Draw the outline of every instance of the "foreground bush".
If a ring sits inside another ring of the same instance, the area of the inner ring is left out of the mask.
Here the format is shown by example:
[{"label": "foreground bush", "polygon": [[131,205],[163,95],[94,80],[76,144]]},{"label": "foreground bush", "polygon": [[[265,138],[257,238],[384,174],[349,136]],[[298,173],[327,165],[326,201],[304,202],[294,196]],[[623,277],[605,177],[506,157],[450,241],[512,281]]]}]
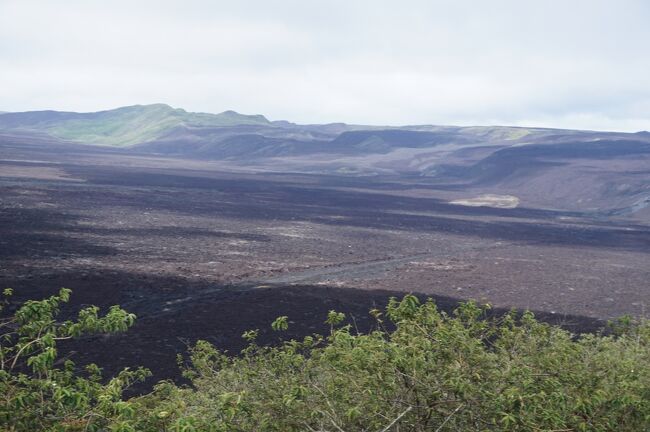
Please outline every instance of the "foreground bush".
[{"label": "foreground bush", "polygon": [[[327,338],[316,336],[289,342],[278,348],[260,348],[253,343],[237,358],[228,357],[206,342],[199,342],[191,352],[191,366],[185,374],[192,379],[193,388],[178,388],[170,384],[160,384],[154,393],[137,401],[138,410],[149,413],[148,419],[136,427],[143,430],[226,431],[572,431],[650,431],[650,325],[646,322],[636,325],[627,320],[617,326],[618,334],[610,336],[587,335],[577,339],[562,329],[537,322],[529,312],[518,320],[514,313],[494,321],[485,319],[484,311],[471,303],[463,304],[451,317],[438,310],[432,300],[420,305],[415,296],[407,296],[401,301],[392,300],[383,315],[375,310],[379,329],[368,334],[353,334],[349,325],[334,329],[343,319],[342,314],[331,312],[327,321],[334,328]],[[276,329],[286,328],[284,316],[273,323]],[[395,331],[384,331],[384,318],[395,326]],[[244,336],[252,340],[256,333],[250,332]]]},{"label": "foreground bush", "polygon": [[[122,331],[132,323],[133,317],[117,307],[100,319],[95,308],[84,310],[76,322],[56,324],[53,320],[57,306],[69,294],[63,291],[61,296],[24,305],[13,320],[16,335],[3,338],[0,419],[6,430],[218,431],[384,431],[650,431],[650,323],[620,320],[609,335],[585,335],[577,338],[562,329],[537,322],[531,313],[487,319],[484,310],[471,303],[461,305],[451,316],[439,311],[431,300],[422,305],[414,295],[391,301],[385,311],[371,310],[378,323],[375,331],[357,335],[344,322],[343,314],[331,312],[326,321],[332,326],[329,336],[315,335],[277,347],[259,347],[255,342],[256,330],[243,334],[250,344],[238,357],[229,357],[206,342],[198,342],[191,350],[184,374],[191,380],[191,387],[179,387],[167,382],[159,383],[151,394],[124,401],[120,393],[131,380],[143,378],[146,371],[126,372],[103,386],[97,377],[82,378],[73,373],[72,365],[57,370],[48,351],[54,338],[77,336],[85,331]],[[26,355],[27,372],[17,373],[5,364],[18,355]],[[288,317],[279,317],[271,326],[280,332],[288,327]],[[43,334],[54,335],[40,343]]]},{"label": "foreground bush", "polygon": [[[134,413],[132,405],[122,400],[123,391],[131,384],[149,376],[149,372],[143,369],[133,371],[125,370],[105,384],[101,383],[100,369],[94,365],[87,366],[84,374],[78,374],[73,361],[58,361],[57,342],[90,334],[123,332],[133,324],[135,316],[115,306],[111,308],[105,316],[99,316],[98,308],[90,307],[80,311],[76,320],[60,322],[56,320],[60,305],[69,301],[70,290],[62,289],[58,294],[39,301],[27,301],[11,316],[0,319],[0,430],[11,431],[88,431],[103,430],[110,424],[112,430],[130,430]],[[5,303],[0,306],[1,313],[13,291],[7,288],[4,292]]]}]

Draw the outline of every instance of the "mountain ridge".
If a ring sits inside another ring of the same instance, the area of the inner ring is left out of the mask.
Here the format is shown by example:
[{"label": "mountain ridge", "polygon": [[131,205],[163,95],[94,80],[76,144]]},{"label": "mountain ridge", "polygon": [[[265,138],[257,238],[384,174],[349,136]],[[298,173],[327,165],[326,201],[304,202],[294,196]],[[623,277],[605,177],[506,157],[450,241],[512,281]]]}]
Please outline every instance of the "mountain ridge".
[{"label": "mountain ridge", "polygon": [[[17,112],[0,111],[4,117],[0,123],[0,129],[33,130],[49,133],[55,138],[90,144],[125,146],[134,145],[160,138],[173,127],[222,127],[244,125],[264,125],[270,127],[312,129],[324,130],[332,134],[358,130],[403,130],[429,132],[439,132],[445,130],[461,130],[478,135],[492,134],[496,131],[503,135],[503,139],[516,139],[526,136],[532,131],[557,133],[561,132],[584,133],[636,134],[650,137],[649,131],[623,132],[501,125],[463,126],[424,124],[396,125],[363,125],[338,122],[319,124],[299,124],[286,120],[269,121],[264,115],[256,114],[250,115],[228,110],[219,113],[193,112],[161,103],[152,104],[139,104],[92,112],[61,111],[55,110],[37,110]],[[160,134],[124,137],[117,132],[113,138],[109,127],[96,134],[78,131],[86,126],[90,129],[99,121],[110,122],[112,127],[114,122],[122,121],[126,126],[139,128],[139,123],[153,120],[164,127],[152,129]],[[60,125],[56,122],[73,123]]]},{"label": "mountain ridge", "polygon": [[[447,126],[425,125],[395,126],[369,126],[340,123],[302,125],[286,121],[270,121],[262,115],[246,115],[230,110],[217,114],[189,112],[163,104],[132,106],[92,113],[39,111],[0,114],[0,138],[20,145],[31,142],[72,143],[108,146],[117,150],[174,158],[218,161],[227,169],[354,176],[383,175],[401,175],[425,177],[445,188],[465,189],[476,195],[484,194],[514,196],[523,203],[548,208],[560,208],[607,214],[647,214],[650,207],[650,133],[643,131],[634,133],[587,131],[515,126]],[[473,199],[468,193],[461,200]]]},{"label": "mountain ridge", "polygon": [[163,136],[175,127],[186,125],[195,126],[223,126],[245,124],[271,124],[263,115],[243,115],[230,110],[218,114],[200,113],[191,113],[179,108],[174,108],[165,104],[151,104],[149,105],[134,105],[96,112],[84,113],[48,110],[11,113],[5,113],[0,120],[0,130],[29,131],[45,132],[58,139],[89,144],[109,145],[124,147],[146,142]]}]

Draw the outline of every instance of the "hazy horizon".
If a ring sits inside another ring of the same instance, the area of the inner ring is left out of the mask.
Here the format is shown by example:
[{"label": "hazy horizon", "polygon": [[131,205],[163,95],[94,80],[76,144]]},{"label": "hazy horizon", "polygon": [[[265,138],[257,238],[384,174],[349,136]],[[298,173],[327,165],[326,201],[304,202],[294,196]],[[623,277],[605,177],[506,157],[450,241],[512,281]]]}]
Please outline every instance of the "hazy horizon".
[{"label": "hazy horizon", "polygon": [[375,125],[493,125],[637,132],[650,129],[650,57],[643,55],[650,39],[650,4],[636,0],[620,1],[530,2],[414,1],[406,8],[387,2],[348,2],[308,3],[295,1],[267,2],[148,1],[103,3],[72,0],[57,2],[1,0],[0,5],[0,88],[0,111],[52,110],[91,112],[138,104],[164,103],[190,111],[216,113],[229,110],[303,124],[344,123]]},{"label": "hazy horizon", "polygon": [[73,112],[79,114],[93,113],[137,106],[158,105],[167,105],[174,109],[182,109],[187,112],[201,114],[220,114],[229,111],[233,111],[239,114],[246,115],[261,115],[271,122],[278,122],[285,121],[296,124],[309,125],[343,124],[376,127],[390,127],[429,126],[454,127],[510,127],[528,129],[549,129],[604,132],[627,132],[631,133],[642,132],[648,132],[648,130],[620,131],[601,129],[560,128],[548,126],[541,126],[530,124],[513,125],[505,124],[441,124],[429,123],[381,124],[372,124],[368,123],[364,124],[340,122],[335,121],[326,123],[302,123],[296,122],[291,119],[279,119],[271,118],[263,113],[250,112],[249,113],[226,109],[213,112],[199,111],[192,111],[186,110],[182,107],[161,103],[155,103],[148,104],[137,104],[111,108],[107,110],[93,111],[68,111],[53,109],[39,110],[39,109],[24,111],[9,111],[0,109],[0,114],[11,113],[34,112],[45,111],[68,112]]}]

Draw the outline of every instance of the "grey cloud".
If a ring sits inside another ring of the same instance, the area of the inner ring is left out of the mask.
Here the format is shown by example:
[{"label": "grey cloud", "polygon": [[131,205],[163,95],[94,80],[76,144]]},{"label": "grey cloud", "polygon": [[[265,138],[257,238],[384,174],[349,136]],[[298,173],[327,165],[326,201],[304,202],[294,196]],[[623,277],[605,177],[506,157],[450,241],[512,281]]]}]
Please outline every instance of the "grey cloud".
[{"label": "grey cloud", "polygon": [[63,1],[3,0],[0,9],[0,110],[61,109],[87,111],[138,103],[164,102],[191,110],[217,112],[229,109],[303,122],[340,121],[377,124],[489,124],[500,123],[617,130],[650,129],[650,56],[646,55],[649,33],[650,3],[641,0],[603,1],[406,1],[200,1]]}]

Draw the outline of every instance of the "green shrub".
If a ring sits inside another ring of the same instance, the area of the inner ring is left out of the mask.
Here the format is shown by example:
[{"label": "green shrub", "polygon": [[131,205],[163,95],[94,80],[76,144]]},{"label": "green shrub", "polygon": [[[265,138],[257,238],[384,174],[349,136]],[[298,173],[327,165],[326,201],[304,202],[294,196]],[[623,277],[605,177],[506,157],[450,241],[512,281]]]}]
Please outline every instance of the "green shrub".
[{"label": "green shrub", "polygon": [[[13,315],[0,320],[0,424],[4,431],[88,431],[103,430],[111,423],[111,430],[126,430],[134,414],[132,405],[122,400],[122,393],[130,384],[149,375],[148,371],[141,369],[133,371],[125,370],[105,384],[101,383],[100,369],[94,365],[88,365],[84,374],[79,374],[72,361],[66,360],[61,367],[57,365],[57,342],[94,333],[113,333],[127,330],[134,323],[135,317],[116,306],[112,307],[105,316],[99,316],[98,308],[90,307],[80,311],[76,320],[60,322],[56,321],[60,305],[69,301],[70,290],[62,288],[58,294],[39,301],[26,301]],[[1,313],[13,291],[7,288],[4,292],[5,302],[0,308]]]},{"label": "green shrub", "polygon": [[[331,327],[329,336],[311,335],[300,341],[291,340],[278,347],[263,347],[256,344],[257,330],[242,335],[250,344],[238,357],[227,356],[205,341],[199,341],[184,360],[184,375],[191,380],[191,386],[177,386],[169,382],[159,382],[152,393],[123,401],[122,392],[132,381],[146,377],[147,371],[126,371],[102,386],[95,366],[87,377],[80,377],[70,363],[59,369],[54,366],[56,340],[92,332],[124,331],[133,321],[133,316],[116,307],[100,318],[95,307],[83,310],[76,321],[54,322],[59,303],[67,300],[69,292],[63,289],[59,295],[39,302],[26,302],[11,319],[3,320],[0,419],[5,430],[21,431],[50,430],[172,431],[332,431],[414,432],[419,431],[650,431],[650,323],[626,318],[614,324],[611,334],[572,335],[558,327],[540,323],[529,312],[488,318],[485,309],[470,302],[463,304],[451,315],[438,310],[432,300],[422,304],[411,294],[399,301],[392,298],[385,311],[371,310],[377,328],[365,334],[354,334],[341,313],[331,311],[325,319]],[[287,330],[290,320],[282,316],[271,325],[275,331]]]},{"label": "green shrub", "polygon": [[[199,342],[190,352],[190,366],[185,373],[192,381],[192,387],[179,388],[169,383],[161,383],[153,393],[135,402],[138,410],[149,413],[138,428],[144,430],[199,431],[612,431],[649,431],[650,417],[650,325],[646,322],[630,324],[618,335],[586,335],[578,338],[559,328],[536,321],[530,312],[520,317],[513,313],[497,319],[486,319],[485,310],[472,303],[462,304],[451,316],[439,311],[431,300],[421,305],[415,296],[407,296],[400,301],[392,300],[383,315],[379,310],[372,311],[378,323],[377,330],[364,334],[352,334],[350,326],[335,328],[343,319],[342,314],[330,313],[327,322],[334,326],[328,338],[316,335],[275,348],[259,347],[253,343],[237,358],[227,356],[206,342]],[[389,320],[395,327],[394,331],[384,330],[383,319]],[[274,328],[287,328],[276,321]]]}]

